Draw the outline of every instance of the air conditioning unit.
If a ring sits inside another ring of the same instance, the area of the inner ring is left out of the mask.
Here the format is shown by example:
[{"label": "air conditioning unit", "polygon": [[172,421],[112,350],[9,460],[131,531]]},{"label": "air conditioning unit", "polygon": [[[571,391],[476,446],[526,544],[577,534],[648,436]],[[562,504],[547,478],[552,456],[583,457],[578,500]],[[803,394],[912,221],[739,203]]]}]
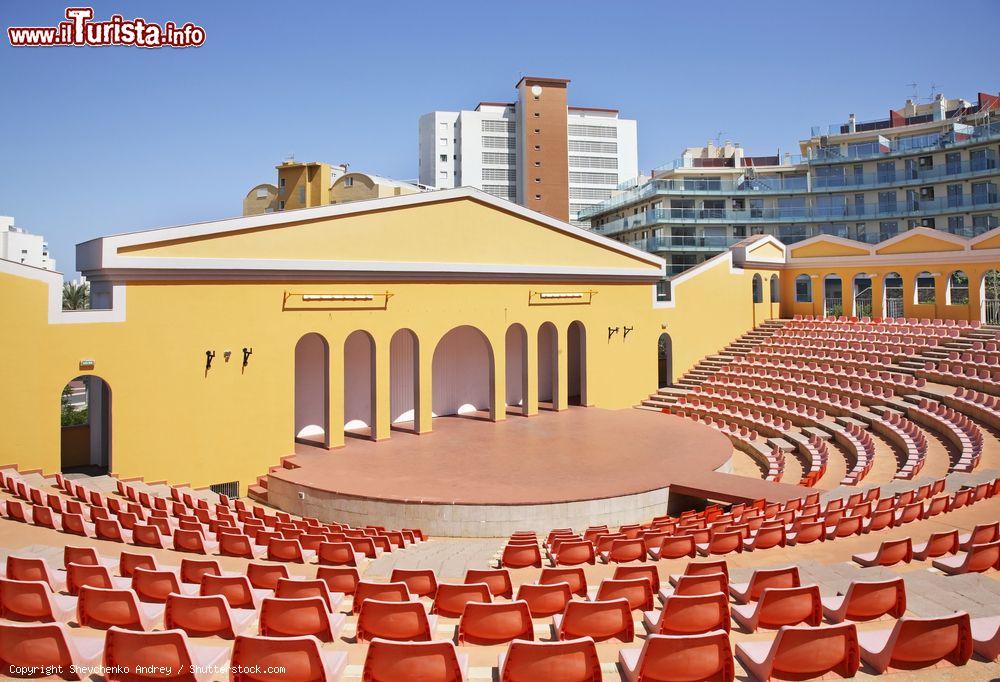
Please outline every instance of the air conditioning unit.
[{"label": "air conditioning unit", "polygon": [[933,157],[921,157],[918,162],[919,168],[929,168],[933,167]]},{"label": "air conditioning unit", "polygon": [[921,227],[924,227],[934,229],[935,227],[935,218],[921,218],[920,223]]},{"label": "air conditioning unit", "polygon": [[932,187],[921,187],[919,191],[920,198],[927,199],[933,198],[934,194],[934,191]]}]

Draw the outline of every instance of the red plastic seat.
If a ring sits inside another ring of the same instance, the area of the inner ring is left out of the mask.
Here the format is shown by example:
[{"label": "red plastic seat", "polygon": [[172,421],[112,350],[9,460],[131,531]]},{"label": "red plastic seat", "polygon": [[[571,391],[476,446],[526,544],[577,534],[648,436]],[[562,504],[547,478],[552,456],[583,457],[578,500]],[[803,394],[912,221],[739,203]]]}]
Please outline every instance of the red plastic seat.
[{"label": "red plastic seat", "polygon": [[328,611],[333,612],[339,607],[343,599],[343,595],[331,593],[326,582],[321,579],[292,579],[279,579],[278,584],[274,592],[274,597],[293,599],[297,598],[318,597],[324,601]]},{"label": "red plastic seat", "polygon": [[346,566],[357,567],[358,565],[356,552],[351,543],[345,542],[324,542],[319,545],[317,552],[319,565],[334,566]]},{"label": "red plastic seat", "polygon": [[313,637],[278,638],[255,636],[238,636],[233,646],[231,662],[232,667],[244,670],[258,670],[253,674],[232,674],[232,682],[286,682],[291,679],[300,682],[323,682],[340,679],[347,665],[348,660],[346,652],[322,650],[318,640]]},{"label": "red plastic seat", "polygon": [[43,581],[25,581],[0,578],[0,618],[16,621],[29,622],[66,622],[72,618],[76,610],[76,599],[53,593],[48,584]]},{"label": "red plastic seat", "polygon": [[879,549],[873,552],[853,555],[852,560],[865,567],[880,566],[891,566],[901,562],[910,563],[913,557],[912,541],[910,537],[896,540],[886,540],[881,543]]},{"label": "red plastic seat", "polygon": [[971,619],[971,628],[975,653],[986,660],[995,662],[1000,656],[1000,616],[986,617]]},{"label": "red plastic seat", "polygon": [[660,589],[660,578],[657,566],[651,563],[646,565],[640,565],[626,566],[622,565],[616,566],[613,576],[614,580],[620,580],[637,578],[641,577],[647,579],[650,583],[653,594],[656,594]]},{"label": "red plastic seat", "polygon": [[390,582],[396,583],[401,582],[406,584],[410,594],[419,597],[426,597],[433,599],[436,594],[438,584],[436,576],[433,570],[427,569],[402,569],[394,568],[390,576]]},{"label": "red plastic seat", "polygon": [[561,583],[540,584],[522,583],[518,588],[516,599],[525,601],[528,605],[531,617],[547,617],[563,612],[567,603],[571,600],[573,596],[568,583]]},{"label": "red plastic seat", "polygon": [[486,603],[470,601],[466,604],[460,619],[458,629],[458,645],[467,644],[490,645],[508,642],[515,639],[524,640],[534,640],[532,618],[528,605],[525,601]]},{"label": "red plastic seat", "polygon": [[728,595],[728,580],[726,574],[720,573],[686,575],[678,576],[676,585],[672,588],[665,587],[659,591],[660,600],[664,600],[675,594],[684,596],[711,594],[719,592]]},{"label": "red plastic seat", "polygon": [[602,641],[614,638],[630,643],[634,637],[634,626],[630,608],[626,598],[607,601],[595,601],[591,602],[574,600],[568,603],[563,614],[552,616],[559,640],[590,637],[597,641]]},{"label": "red plastic seat", "polygon": [[647,551],[645,543],[642,539],[636,538],[630,538],[628,539],[616,539],[612,541],[610,549],[601,553],[601,560],[606,563],[625,563],[635,561],[646,561],[647,557]]},{"label": "red plastic seat", "polygon": [[217,560],[211,559],[198,559],[182,558],[179,572],[179,576],[182,583],[200,585],[204,576],[208,575],[219,576],[223,574],[220,566]]},{"label": "red plastic seat", "polygon": [[27,581],[44,581],[52,591],[58,591],[64,588],[63,581],[58,578],[50,568],[47,562],[37,557],[22,557],[9,555],[6,560],[5,577],[10,580]]},{"label": "red plastic seat", "polygon": [[574,540],[561,543],[553,559],[553,566],[572,566],[584,564],[589,564],[593,565],[597,562],[594,547],[589,541],[583,540]]},{"label": "red plastic seat", "polygon": [[363,668],[362,679],[366,682],[398,682],[402,680],[419,680],[423,682],[462,682],[465,678],[468,662],[466,656],[457,653],[455,645],[450,641],[412,642],[395,642],[376,638],[370,644]]},{"label": "red plastic seat", "polygon": [[588,591],[586,577],[583,568],[578,567],[574,568],[560,567],[553,568],[543,568],[538,580],[538,584],[553,584],[563,582],[568,583],[573,594],[584,597],[588,597]]},{"label": "red plastic seat", "polygon": [[729,588],[730,593],[738,604],[744,604],[751,601],[757,601],[763,590],[772,587],[784,588],[800,586],[800,579],[797,565],[782,568],[768,569],[755,569],[748,583],[730,584]]},{"label": "red plastic seat", "polygon": [[860,666],[860,654],[857,629],[853,622],[819,627],[789,626],[781,627],[772,641],[744,641],[736,644],[736,657],[747,671],[757,680],[768,680],[772,678],[801,680],[820,677],[830,672],[836,672],[842,677],[854,677]]},{"label": "red plastic seat", "polygon": [[[108,670],[105,679],[109,682],[119,681],[126,682],[147,679],[169,679],[181,682],[218,679],[218,675],[214,670],[223,666],[228,653],[228,647],[200,644],[192,646],[183,630],[172,630],[153,632],[137,632],[113,627],[108,630],[104,646],[104,664]],[[147,674],[139,674],[138,670],[152,670]],[[160,671],[169,671],[171,675]]]},{"label": "red plastic seat", "polygon": [[750,632],[755,632],[758,628],[777,629],[783,626],[790,626],[805,622],[813,626],[819,626],[822,621],[823,612],[819,588],[815,585],[787,588],[767,588],[761,594],[758,602],[745,605],[736,605],[732,607],[732,618]]},{"label": "red plastic seat", "polygon": [[63,679],[83,679],[84,670],[97,668],[101,663],[103,651],[103,641],[88,637],[74,637],[64,623],[28,624],[0,623],[0,675],[10,677],[24,677],[22,670],[59,670]]},{"label": "red plastic seat", "polygon": [[661,610],[651,610],[643,613],[643,622],[648,631],[653,634],[679,635],[698,634],[715,630],[730,631],[730,614],[728,598],[723,592],[688,596],[674,595],[666,599]]},{"label": "red plastic seat", "polygon": [[723,555],[734,552],[739,553],[743,552],[743,534],[739,531],[728,531],[726,532],[717,532],[713,533],[708,543],[697,545],[697,550],[699,554],[704,556],[719,555]]},{"label": "red plastic seat", "polygon": [[262,599],[270,594],[268,591],[254,589],[246,576],[221,576],[205,575],[199,588],[199,595],[204,596],[211,596],[218,595],[224,597],[232,609],[256,609]]},{"label": "red plastic seat", "polygon": [[127,586],[129,581],[123,578],[113,578],[105,565],[76,564],[72,563],[66,567],[66,591],[72,595],[78,594],[81,587],[90,586],[108,589],[122,588]]},{"label": "red plastic seat", "polygon": [[499,655],[499,682],[536,682],[541,679],[550,682],[587,682],[598,681],[602,679],[600,664],[594,640],[588,636],[583,638],[552,642],[538,642],[519,640],[511,641],[507,651]]},{"label": "red plastic seat", "polygon": [[943,557],[932,562],[934,567],[948,574],[961,574],[973,572],[984,572],[991,569],[1000,569],[1000,540],[978,545],[972,545],[969,550],[952,557]]},{"label": "red plastic seat", "polygon": [[267,545],[267,559],[270,561],[280,561],[296,563],[307,563],[316,554],[308,550],[304,550],[297,539],[272,538]]},{"label": "red plastic seat", "polygon": [[694,557],[698,554],[694,535],[678,535],[665,538],[659,548],[648,551],[652,559],[661,560],[676,559],[683,557]]},{"label": "red plastic seat", "polygon": [[219,534],[219,555],[242,558],[251,560],[261,558],[266,555],[266,551],[254,545],[249,535],[238,533],[227,533]]},{"label": "red plastic seat", "polygon": [[619,662],[626,680],[633,682],[655,681],[660,682],[687,682],[696,680],[706,682],[734,682],[735,670],[728,634],[716,631],[701,634],[681,635],[649,635],[642,649],[620,649]]},{"label": "red plastic seat", "polygon": [[360,577],[357,568],[348,566],[318,566],[316,574],[316,578],[324,581],[331,592],[339,592],[348,595],[354,595],[357,586],[360,581]]},{"label": "red plastic seat", "polygon": [[956,554],[959,550],[959,535],[956,528],[951,530],[938,532],[931,534],[926,542],[913,545],[913,558],[922,561],[931,558],[936,558],[951,554]]},{"label": "red plastic seat", "polygon": [[505,569],[488,569],[484,570],[476,569],[467,569],[464,581],[466,584],[479,583],[484,583],[488,585],[492,596],[508,599],[512,599],[513,595],[513,587],[509,571]]},{"label": "red plastic seat", "polygon": [[721,573],[728,579],[728,566],[725,559],[689,562],[685,566],[684,574],[671,574],[669,577],[670,584],[675,586],[682,575],[685,576],[694,576]]},{"label": "red plastic seat", "polygon": [[123,577],[131,578],[135,570],[139,568],[143,568],[149,570],[159,570],[157,562],[155,557],[151,555],[130,553],[131,552],[121,552],[119,558],[118,567],[119,575]]},{"label": "red plastic seat", "polygon": [[596,600],[605,601],[614,599],[623,598],[627,600],[632,610],[648,611],[653,608],[653,592],[649,579],[642,577],[637,578],[619,579],[604,579],[596,591]]},{"label": "red plastic seat", "polygon": [[241,612],[234,611],[222,595],[198,596],[189,596],[171,593],[165,600],[164,621],[164,629],[181,629],[190,637],[206,637],[211,636],[232,639],[245,630],[253,621],[255,614],[245,610]]},{"label": "red plastic seat", "polygon": [[822,599],[823,609],[826,619],[831,622],[841,622],[845,620],[858,621],[869,621],[890,613],[895,618],[901,618],[906,610],[905,584],[902,576],[894,579],[879,581],[853,581],[843,596],[835,596]]},{"label": "red plastic seat", "polygon": [[378,638],[395,641],[432,641],[437,620],[436,616],[428,616],[424,605],[416,601],[384,601],[373,599],[365,599],[361,607],[357,623],[357,637],[359,641],[368,641]]},{"label": "red plastic seat", "polygon": [[330,614],[324,601],[318,596],[298,599],[266,598],[261,602],[259,622],[259,631],[262,636],[277,637],[295,637],[309,635],[317,637],[322,642],[332,642],[347,618],[342,614]]},{"label": "red plastic seat", "polygon": [[509,543],[505,546],[501,556],[501,566],[509,568],[525,568],[527,567],[542,568],[542,558],[540,549],[536,541],[522,544],[518,543]]},{"label": "red plastic seat", "polygon": [[206,541],[200,531],[179,528],[174,530],[172,539],[173,543],[173,550],[178,551],[200,554],[208,554],[217,550],[218,545],[214,542]]},{"label": "red plastic seat", "polygon": [[263,564],[251,562],[247,564],[246,575],[251,585],[256,589],[262,589],[275,590],[279,578],[288,578],[289,576],[287,567],[279,564]]},{"label": "red plastic seat", "polygon": [[459,618],[464,611],[465,605],[469,602],[481,602],[488,603],[492,602],[492,596],[488,585],[484,583],[464,584],[440,583],[432,607],[431,613],[448,617]]},{"label": "red plastic seat", "polygon": [[[139,568],[134,571],[131,580],[131,588],[136,594],[140,601],[147,603],[165,603],[167,596],[173,593],[183,593],[177,575],[174,571],[164,570],[151,570]],[[185,595],[191,591],[185,590]]]},{"label": "red plastic seat", "polygon": [[356,585],[352,609],[354,614],[358,614],[365,599],[374,599],[384,601],[409,601],[411,596],[405,583],[377,583],[365,581],[361,581]]},{"label": "red plastic seat", "polygon": [[77,621],[81,626],[102,629],[117,627],[133,630],[149,630],[160,618],[163,612],[163,605],[140,603],[135,593],[129,589],[106,589],[88,586],[84,586],[80,590],[77,600]]},{"label": "red plastic seat", "polygon": [[903,617],[896,621],[892,629],[863,631],[859,635],[861,658],[878,673],[886,672],[889,668],[911,670],[928,667],[946,660],[954,665],[964,665],[972,657],[973,645],[970,619],[968,613],[961,612],[936,618],[923,618]]},{"label": "red plastic seat", "polygon": [[977,524],[969,534],[960,534],[959,541],[961,550],[967,550],[973,545],[990,543],[1000,539],[1000,522],[991,522],[987,523]]}]

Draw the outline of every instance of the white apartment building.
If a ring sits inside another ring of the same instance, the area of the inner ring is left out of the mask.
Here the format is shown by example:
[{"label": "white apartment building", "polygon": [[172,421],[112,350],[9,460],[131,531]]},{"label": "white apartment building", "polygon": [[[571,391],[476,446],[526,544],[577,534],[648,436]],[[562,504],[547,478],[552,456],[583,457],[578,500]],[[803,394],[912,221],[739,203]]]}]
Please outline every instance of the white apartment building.
[{"label": "white apartment building", "polygon": [[30,234],[14,225],[14,218],[9,216],[0,216],[0,258],[47,270],[56,270],[55,260],[50,257],[48,245],[43,236]]},{"label": "white apartment building", "polygon": [[473,111],[436,111],[423,115],[419,122],[419,180],[421,184],[442,188],[472,186],[498,197],[541,211],[559,219],[577,221],[578,214],[585,209],[610,198],[619,184],[638,175],[636,120],[621,119],[616,109],[569,106],[566,101],[567,80],[525,77],[517,84],[518,98],[516,102],[481,102]]}]

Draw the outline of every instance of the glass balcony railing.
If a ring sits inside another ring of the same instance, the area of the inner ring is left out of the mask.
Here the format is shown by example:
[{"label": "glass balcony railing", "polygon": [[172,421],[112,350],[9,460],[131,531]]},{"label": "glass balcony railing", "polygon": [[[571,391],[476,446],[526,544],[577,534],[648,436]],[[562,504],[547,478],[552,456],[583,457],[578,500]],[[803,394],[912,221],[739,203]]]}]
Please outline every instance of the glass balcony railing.
[{"label": "glass balcony railing", "polygon": [[922,151],[930,151],[984,142],[1000,136],[1000,120],[977,126],[953,123],[953,130],[892,139],[885,138],[857,145],[839,144],[810,148],[807,160],[811,164],[831,162],[849,162],[855,160],[889,157],[893,155],[906,154]]},{"label": "glass balcony railing", "polygon": [[998,173],[998,160],[987,158],[973,162],[964,161],[948,163],[930,168],[898,169],[898,172],[853,173],[849,172],[829,174],[814,174],[811,182],[813,191],[826,191],[844,189],[859,189],[883,186],[897,186],[911,184],[926,184],[961,179],[965,176],[978,174],[989,175]]},{"label": "glass balcony railing", "polygon": [[719,235],[704,235],[700,236],[664,236],[630,241],[629,246],[655,253],[662,251],[712,251],[716,252],[724,250],[747,238]]}]

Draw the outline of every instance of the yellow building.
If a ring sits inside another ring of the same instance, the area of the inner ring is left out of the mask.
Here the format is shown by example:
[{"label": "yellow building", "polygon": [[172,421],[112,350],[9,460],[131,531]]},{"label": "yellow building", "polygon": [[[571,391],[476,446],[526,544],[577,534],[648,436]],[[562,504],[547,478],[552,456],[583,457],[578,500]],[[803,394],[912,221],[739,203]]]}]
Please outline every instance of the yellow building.
[{"label": "yellow building", "polygon": [[243,199],[243,216],[315,207],[354,201],[412,194],[422,191],[418,185],[366,173],[348,172],[347,163],[332,167],[327,163],[286,161],[276,167],[278,177],[276,185],[262,183],[251,189]]},{"label": "yellow building", "polygon": [[[657,387],[657,347],[671,348],[671,366],[683,370],[755,324],[778,314],[778,304],[750,302],[752,275],[771,276],[785,252],[774,240],[726,253],[674,280],[672,301],[657,301],[656,286],[664,268],[661,259],[467,187],[105,237],[78,245],[78,267],[92,283],[96,310],[65,312],[59,309],[60,276],[0,261],[0,318],[17,333],[3,335],[1,361],[9,389],[0,398],[0,460],[47,472],[87,460],[124,478],[137,477],[203,486],[238,481],[242,489],[292,451],[297,438],[341,447],[346,429],[378,440],[391,437],[390,425],[407,421],[419,433],[431,431],[434,416],[478,409],[500,421],[510,409],[534,414],[540,401],[560,410],[572,402],[614,409],[631,407]],[[61,453],[59,398],[68,381],[83,376],[93,391],[88,438],[77,434]],[[757,261],[754,271],[739,267],[739,257]]]}]

